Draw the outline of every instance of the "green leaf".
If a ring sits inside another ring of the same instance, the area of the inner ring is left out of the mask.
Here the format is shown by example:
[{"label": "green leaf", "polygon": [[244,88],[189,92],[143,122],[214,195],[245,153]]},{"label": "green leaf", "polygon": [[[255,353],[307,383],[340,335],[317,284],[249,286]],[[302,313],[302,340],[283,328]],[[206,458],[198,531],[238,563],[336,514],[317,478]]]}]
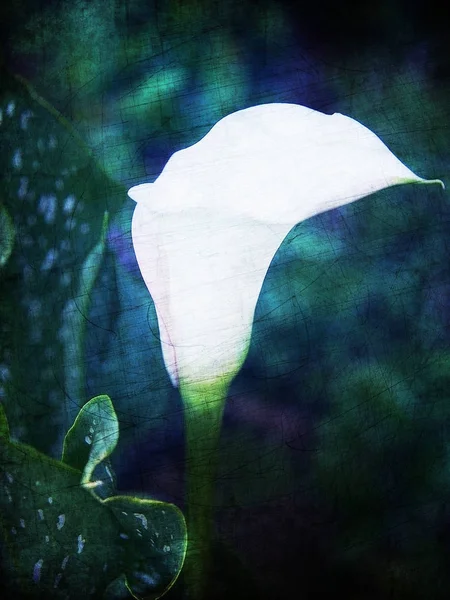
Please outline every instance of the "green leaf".
[{"label": "green leaf", "polygon": [[[9,596],[71,600],[87,597],[100,597],[104,592],[109,600],[138,598],[146,600],[161,597],[173,584],[181,571],[186,551],[187,535],[184,517],[177,507],[167,503],[120,496],[103,501],[90,492],[81,484],[82,472],[60,461],[55,460],[40,453],[30,446],[8,440],[0,435],[0,543],[2,550],[2,590]],[[66,446],[72,463],[82,462],[77,452],[79,445],[77,438],[83,431],[83,425],[90,423],[89,410],[104,419],[108,413],[110,400],[105,396],[95,398],[82,409]],[[94,437],[98,446],[88,461],[95,462],[95,458],[109,453],[113,448],[100,434],[96,437],[94,429]],[[7,423],[0,404],[0,431],[4,433]]]},{"label": "green leaf", "polygon": [[2,403],[0,403],[0,438],[6,438],[6,440],[9,440],[9,427],[7,418]]},{"label": "green leaf", "polygon": [[82,407],[73,425],[66,434],[63,446],[62,462],[72,467],[82,471],[81,484],[87,484],[91,483],[91,477],[97,465],[107,458],[113,451],[117,444],[119,435],[119,428],[116,414],[110,398],[104,394],[92,399]]},{"label": "green leaf", "polygon": [[[114,215],[126,199],[126,190],[108,178],[68,122],[23,80],[1,72],[0,104],[2,109],[2,152],[0,156],[0,200],[11,218],[15,233],[15,241],[7,263],[1,268],[0,343],[0,363],[8,369],[9,378],[2,386],[2,399],[7,409],[12,436],[54,456],[60,456],[64,434],[73,422],[79,409],[87,399],[85,395],[85,356],[84,338],[88,323],[92,287],[97,284],[106,253],[106,213]],[[52,427],[48,426],[48,414],[52,414]]]},{"label": "green leaf", "polygon": [[93,488],[93,491],[99,499],[105,499],[116,494],[117,493],[116,476],[111,463],[110,459],[106,459],[96,465],[92,475],[92,479],[97,485]]},{"label": "green leaf", "polygon": [[0,438],[0,518],[2,543],[4,552],[3,573],[11,592],[19,595],[28,593],[35,597],[42,597],[68,600],[81,598],[104,589],[107,584],[122,573],[124,552],[118,523],[113,514],[80,485],[81,472],[39,453],[31,447],[22,444],[6,442]]},{"label": "green leaf", "polygon": [[[74,299],[68,301],[63,312],[64,324],[60,331],[64,346],[65,384],[65,391],[68,396],[79,401],[83,398],[84,394],[85,371],[84,367],[86,318],[89,311],[91,293],[99,272],[104,251],[109,218],[108,213],[105,211],[99,240],[82,264],[78,287]],[[77,369],[73,369],[73,365],[78,365]]]},{"label": "green leaf", "polygon": [[135,552],[126,552],[126,584],[131,593],[138,598],[144,597],[148,600],[157,599],[174,584],[183,566],[187,544],[187,534],[184,516],[176,506],[162,502],[123,496],[118,496],[106,499],[105,504],[111,509],[122,526],[126,536],[125,541]]},{"label": "green leaf", "polygon": [[2,268],[7,262],[11,254],[13,248],[15,236],[15,232],[12,220],[7,210],[4,206],[0,206],[0,268]]}]

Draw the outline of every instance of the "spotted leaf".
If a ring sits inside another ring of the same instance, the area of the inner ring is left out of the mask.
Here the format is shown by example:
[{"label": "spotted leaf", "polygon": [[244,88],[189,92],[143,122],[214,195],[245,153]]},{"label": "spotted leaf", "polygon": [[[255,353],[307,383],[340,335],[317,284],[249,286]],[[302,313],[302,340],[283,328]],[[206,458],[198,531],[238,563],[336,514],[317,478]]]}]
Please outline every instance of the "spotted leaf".
[{"label": "spotted leaf", "polygon": [[62,461],[83,472],[81,480],[81,484],[90,484],[92,475],[96,467],[112,453],[117,444],[119,435],[119,428],[116,413],[109,397],[102,395],[91,399],[80,411],[73,425],[67,433],[64,441]]},{"label": "spotted leaf", "polygon": [[114,513],[123,528],[123,538],[130,551],[126,551],[126,585],[133,595],[137,597],[144,597],[149,600],[159,597],[164,590],[170,589],[182,567],[185,557],[187,542],[184,517],[180,511],[173,505],[162,502],[121,496],[116,496],[107,499],[105,503]]},{"label": "spotted leaf", "polygon": [[105,256],[105,212],[112,214],[122,205],[126,196],[122,187],[110,181],[71,126],[24,81],[2,72],[2,89],[0,93],[0,130],[2,139],[0,197],[10,217],[15,233],[15,240],[8,261],[1,269],[0,330],[0,367],[5,378],[0,384],[0,400],[5,403],[13,437],[55,456],[60,456],[63,435],[88,397],[85,387],[85,358],[82,351],[92,288],[95,284]]},{"label": "spotted leaf", "polygon": [[[8,437],[7,422],[4,413],[0,408],[0,527],[2,592],[20,597],[72,600],[83,598],[101,598],[107,589],[107,598],[157,598],[171,586],[177,577],[183,564],[186,546],[186,526],[182,513],[174,505],[125,497],[119,497],[103,501],[81,486],[81,471],[38,452],[30,446],[12,441]],[[124,521],[125,515],[118,515],[123,510],[132,510],[136,513],[130,521]],[[142,540],[132,528],[142,527],[145,534]]]}]

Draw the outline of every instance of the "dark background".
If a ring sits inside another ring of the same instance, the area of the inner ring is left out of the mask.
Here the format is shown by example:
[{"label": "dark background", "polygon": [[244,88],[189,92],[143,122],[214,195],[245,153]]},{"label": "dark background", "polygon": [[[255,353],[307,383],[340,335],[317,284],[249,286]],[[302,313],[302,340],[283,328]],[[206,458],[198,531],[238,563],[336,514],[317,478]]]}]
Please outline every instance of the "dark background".
[{"label": "dark background", "polygon": [[[183,504],[184,459],[182,405],[165,372],[160,351],[154,309],[136,266],[129,227],[133,206],[125,192],[131,185],[155,179],[172,153],[199,140],[218,119],[238,109],[267,102],[296,102],[327,113],[343,112],[372,129],[407,166],[424,178],[440,178],[448,185],[449,144],[450,54],[447,11],[437,2],[190,2],[97,1],[13,2],[0,6],[2,115],[10,101],[33,103],[19,74],[46,103],[39,102],[39,114],[25,134],[17,117],[3,118],[2,201],[13,220],[16,233],[14,249],[1,278],[2,399],[15,437],[59,458],[63,436],[84,402],[96,394],[109,393],[118,414],[122,436],[113,458],[120,489]],[[258,304],[249,359],[231,388],[225,415],[217,493],[217,570],[210,597],[321,598],[334,593],[349,598],[446,598],[449,590],[449,386],[450,382],[448,241],[450,230],[447,191],[403,185],[301,223],[291,232],[272,264]],[[58,216],[34,222],[30,215],[41,213],[38,202],[26,204],[18,191],[26,169],[36,198],[64,174],[64,192],[78,198],[73,230]],[[111,213],[108,237],[98,274],[81,290],[79,272],[98,240],[104,209]],[[19,143],[23,153],[23,173],[11,165]],[[40,269],[53,246],[60,248],[49,269]],[[55,148],[38,144],[50,132],[58,142]],[[72,315],[73,299],[81,301]]]}]

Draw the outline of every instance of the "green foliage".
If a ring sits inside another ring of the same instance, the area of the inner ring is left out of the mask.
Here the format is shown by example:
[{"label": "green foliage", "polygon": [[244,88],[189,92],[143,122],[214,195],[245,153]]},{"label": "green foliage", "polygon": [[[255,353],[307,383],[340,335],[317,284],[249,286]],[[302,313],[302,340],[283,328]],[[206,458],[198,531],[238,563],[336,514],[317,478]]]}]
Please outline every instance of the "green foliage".
[{"label": "green foliage", "polygon": [[[79,409],[85,402],[84,338],[92,289],[98,278],[106,253],[107,214],[113,213],[126,199],[125,191],[109,181],[70,125],[25,82],[3,73],[0,100],[3,151],[0,157],[0,168],[3,175],[0,190],[4,208],[10,216],[15,233],[15,242],[8,260],[1,270],[0,331],[0,364],[4,375],[0,395],[7,408],[13,436],[55,456],[60,454],[63,433],[73,421]],[[54,424],[48,428],[49,414]]]},{"label": "green foliage", "polygon": [[4,266],[8,260],[13,248],[15,236],[14,227],[10,216],[6,208],[2,205],[0,205],[0,268]]},{"label": "green foliage", "polygon": [[444,353],[437,353],[425,361],[415,356],[409,369],[421,377],[408,377],[386,364],[375,362],[342,371],[330,391],[330,409],[323,418],[317,437],[318,450],[314,462],[315,480],[320,492],[333,508],[333,550],[342,560],[365,566],[377,576],[383,590],[393,588],[408,597],[423,593],[428,582],[448,567],[437,533],[441,511],[450,492],[450,455],[449,450],[450,422],[450,407],[448,396],[450,380],[449,357]]},{"label": "green foliage", "polygon": [[63,446],[62,462],[82,472],[81,484],[88,484],[96,467],[110,455],[116,447],[119,436],[119,428],[117,418],[112,403],[108,396],[99,396],[90,400],[80,411],[73,425],[66,435]]},{"label": "green foliage", "polygon": [[[110,400],[106,395],[93,399],[83,408],[66,438],[63,461],[57,461],[38,452],[32,447],[9,440],[4,410],[0,410],[0,521],[3,550],[4,579],[12,592],[38,597],[39,593],[47,598],[64,599],[87,597],[100,597],[108,587],[106,598],[158,598],[174,583],[182,567],[186,550],[186,526],[182,513],[172,504],[124,496],[115,496],[102,500],[89,490],[88,474],[112,451],[117,440],[117,419]],[[87,426],[92,442],[88,445],[82,437]],[[91,450],[83,452],[83,444]]]}]

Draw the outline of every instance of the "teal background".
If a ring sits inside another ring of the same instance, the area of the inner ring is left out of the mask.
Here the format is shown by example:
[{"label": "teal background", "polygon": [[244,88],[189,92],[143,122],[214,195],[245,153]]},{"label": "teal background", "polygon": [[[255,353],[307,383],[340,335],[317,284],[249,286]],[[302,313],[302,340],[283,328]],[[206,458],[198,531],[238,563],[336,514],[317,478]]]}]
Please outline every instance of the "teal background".
[{"label": "teal background", "polygon": [[[113,459],[120,489],[184,505],[183,406],[163,367],[154,308],[137,267],[129,235],[133,203],[125,194],[130,185],[155,180],[172,153],[199,140],[218,119],[238,109],[267,102],[294,102],[328,113],[343,112],[372,129],[407,166],[424,178],[440,178],[449,186],[449,45],[444,15],[434,2],[341,3],[120,1],[33,2],[21,0],[0,8],[2,141],[0,202],[11,218],[16,237],[10,258],[0,272],[0,392],[14,437],[58,458],[63,437],[82,405],[97,393],[110,395],[120,422],[120,440]],[[330,592],[352,598],[446,598],[449,585],[449,388],[450,373],[448,236],[450,229],[447,193],[436,186],[406,186],[388,190],[301,223],[291,232],[273,262],[258,303],[250,353],[230,391],[225,414],[217,492],[217,571],[211,597],[248,597],[277,599],[287,596],[316,599]],[[95,255],[105,209],[111,217],[104,251]],[[64,201],[72,194],[76,200],[72,208]],[[182,583],[169,594],[182,595]],[[30,93],[18,74],[32,86]]]}]

